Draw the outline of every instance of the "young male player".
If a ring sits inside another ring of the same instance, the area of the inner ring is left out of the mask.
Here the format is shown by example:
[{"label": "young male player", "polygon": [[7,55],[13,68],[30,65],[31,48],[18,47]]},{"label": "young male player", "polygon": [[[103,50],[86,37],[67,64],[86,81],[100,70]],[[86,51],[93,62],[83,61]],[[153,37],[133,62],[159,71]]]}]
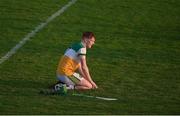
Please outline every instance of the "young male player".
[{"label": "young male player", "polygon": [[87,52],[86,49],[88,49],[92,47],[95,42],[95,37],[93,33],[91,32],[84,32],[82,36],[81,42],[72,44],[65,52],[63,56],[62,56],[58,65],[57,72],[57,78],[60,83],[65,83],[69,88],[67,89],[94,89],[98,88],[96,84],[92,79],[86,62],[86,56]]}]

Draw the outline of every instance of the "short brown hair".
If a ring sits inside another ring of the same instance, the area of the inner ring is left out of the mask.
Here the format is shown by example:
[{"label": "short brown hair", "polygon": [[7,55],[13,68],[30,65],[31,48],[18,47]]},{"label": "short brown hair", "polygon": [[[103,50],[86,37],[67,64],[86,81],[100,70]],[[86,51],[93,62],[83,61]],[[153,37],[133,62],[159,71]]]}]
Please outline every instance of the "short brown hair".
[{"label": "short brown hair", "polygon": [[82,36],[82,39],[85,38],[91,39],[93,36],[95,39],[95,36],[93,32],[84,32]]}]

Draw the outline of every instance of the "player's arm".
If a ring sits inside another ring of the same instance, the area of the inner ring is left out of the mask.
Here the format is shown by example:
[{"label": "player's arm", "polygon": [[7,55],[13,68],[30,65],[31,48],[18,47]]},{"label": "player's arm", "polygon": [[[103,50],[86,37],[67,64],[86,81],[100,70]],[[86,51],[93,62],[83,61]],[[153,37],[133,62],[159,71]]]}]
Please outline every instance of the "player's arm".
[{"label": "player's arm", "polygon": [[80,58],[80,67],[79,71],[81,71],[82,75],[83,77],[84,75],[84,78],[90,82],[92,84],[93,88],[97,88],[97,86],[93,81],[90,75],[88,67],[86,63],[86,56],[85,55],[81,55]]},{"label": "player's arm", "polygon": [[85,77],[85,75],[82,69],[81,64],[80,62],[78,69],[78,73],[83,77]]}]

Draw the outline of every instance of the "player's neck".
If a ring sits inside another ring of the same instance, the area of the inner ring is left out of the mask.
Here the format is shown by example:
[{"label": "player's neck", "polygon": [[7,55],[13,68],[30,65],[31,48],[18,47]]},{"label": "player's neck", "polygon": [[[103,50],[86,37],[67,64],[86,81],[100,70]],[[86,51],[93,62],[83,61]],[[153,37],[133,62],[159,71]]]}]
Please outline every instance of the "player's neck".
[{"label": "player's neck", "polygon": [[86,43],[82,40],[81,42],[84,47],[86,47]]}]

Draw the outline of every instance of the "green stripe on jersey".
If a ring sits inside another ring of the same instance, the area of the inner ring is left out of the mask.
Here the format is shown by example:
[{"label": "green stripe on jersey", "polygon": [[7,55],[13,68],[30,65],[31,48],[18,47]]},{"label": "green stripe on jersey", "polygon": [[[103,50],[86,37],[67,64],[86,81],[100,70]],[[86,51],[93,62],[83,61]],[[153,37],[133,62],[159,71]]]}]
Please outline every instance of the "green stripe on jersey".
[{"label": "green stripe on jersey", "polygon": [[76,43],[71,45],[71,47],[74,51],[78,52],[80,50],[78,49],[84,48],[83,44],[80,42],[81,43]]},{"label": "green stripe on jersey", "polygon": [[80,55],[87,55],[85,54],[77,54]]}]

